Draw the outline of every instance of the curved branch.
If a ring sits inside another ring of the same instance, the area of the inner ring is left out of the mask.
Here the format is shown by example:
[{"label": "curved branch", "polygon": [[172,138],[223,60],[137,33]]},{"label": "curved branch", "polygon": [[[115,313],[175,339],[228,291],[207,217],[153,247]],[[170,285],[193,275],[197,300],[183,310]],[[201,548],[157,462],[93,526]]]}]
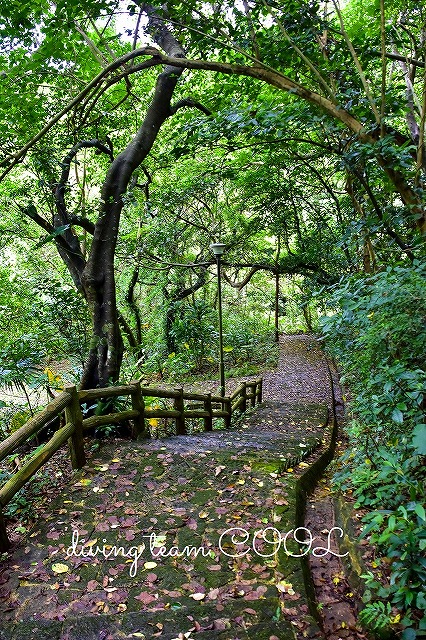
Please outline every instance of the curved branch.
[{"label": "curved branch", "polygon": [[72,226],[76,226],[81,228],[88,232],[91,235],[93,235],[95,231],[95,224],[87,218],[83,218],[79,216],[68,214],[68,218],[69,222]]},{"label": "curved branch", "polygon": [[175,293],[168,297],[171,302],[177,302],[186,298],[193,294],[201,288],[203,287],[207,280],[207,276],[208,270],[204,266],[202,272],[198,276],[196,282],[192,285],[184,289],[178,289]]},{"label": "curved branch", "polygon": [[330,100],[292,80],[278,71],[256,66],[249,66],[198,59],[190,59],[183,57],[175,57],[163,54],[159,51],[153,51],[151,47],[149,53],[155,57],[151,59],[157,61],[157,64],[163,64],[181,68],[197,70],[207,70],[224,74],[245,76],[254,78],[299,97],[314,105],[323,109],[326,113],[346,126],[365,141],[374,142],[374,137],[367,133],[365,126],[340,105],[336,105]]},{"label": "curved branch", "polygon": [[222,270],[222,275],[224,279],[230,286],[239,290],[240,291],[249,283],[251,279],[255,274],[257,272],[263,268],[260,266],[253,266],[249,272],[243,280],[239,282],[233,282],[229,276],[228,276],[224,270]]},{"label": "curved branch", "polygon": [[61,217],[60,224],[70,221],[66,208],[65,201],[65,189],[68,182],[71,164],[71,163],[81,149],[90,148],[95,148],[100,153],[106,154],[112,162],[114,160],[112,152],[111,146],[106,146],[96,139],[92,140],[80,141],[73,147],[70,150],[61,163],[62,169],[61,176],[55,190],[55,202],[59,217]]},{"label": "curved branch", "polygon": [[26,208],[21,208],[22,213],[31,219],[48,234],[51,238],[56,243],[58,250],[69,270],[77,289],[81,291],[81,282],[80,277],[85,265],[85,261],[79,246],[74,243],[70,244],[69,239],[72,234],[69,229],[63,233],[59,233],[56,227],[52,225],[46,220],[38,214],[36,208],[33,204],[29,204]]},{"label": "curved branch", "polygon": [[[65,190],[68,182],[71,164],[79,151],[86,148],[95,148],[98,153],[104,153],[113,161],[113,157],[111,144],[105,145],[98,140],[93,140],[79,141],[74,147],[72,147],[61,163],[62,169],[61,175],[55,189],[55,199],[56,213],[54,217],[54,228],[67,224],[81,227],[93,235],[95,231],[95,225],[88,219],[69,214],[66,207],[65,198]],[[80,278],[82,272],[86,265],[79,240],[71,228],[65,230],[64,234],[64,238],[72,251],[73,259],[58,243],[58,251],[70,270],[74,273],[73,277],[75,282],[77,277]]]},{"label": "curved branch", "polygon": [[297,256],[293,255],[287,265],[283,259],[279,264],[257,263],[232,263],[225,261],[222,263],[224,267],[247,268],[268,271],[273,274],[283,274],[294,275],[296,274],[305,275],[307,271],[309,274],[314,273],[317,275],[317,279],[320,284],[329,284],[338,281],[334,276],[327,272],[318,265],[306,262]]},{"label": "curved branch", "polygon": [[[0,177],[0,180],[25,157],[26,153],[65,115],[88,95],[92,89],[101,83],[108,74],[133,59],[145,55],[154,56],[138,66],[138,70],[145,69],[159,65],[164,65],[180,69],[207,70],[220,73],[250,77],[258,80],[294,95],[321,109],[330,116],[341,123],[358,136],[364,142],[375,143],[375,137],[367,132],[363,123],[359,121],[349,112],[340,105],[336,105],[330,100],[292,80],[278,71],[271,70],[257,65],[249,66],[226,63],[216,61],[198,60],[185,58],[181,52],[174,56],[164,54],[152,47],[144,47],[120,57],[103,70],[87,85],[83,91],[53,118],[47,123],[43,129],[18,151],[1,162],[0,166],[8,166]],[[128,73],[136,71],[134,66]],[[176,49],[171,53],[176,53]]]},{"label": "curved branch", "polygon": [[[162,80],[179,75],[179,71],[184,69],[205,70],[227,74],[251,77],[296,96],[320,109],[354,133],[364,143],[375,144],[377,140],[375,133],[368,132],[363,123],[358,120],[349,112],[341,106],[292,80],[279,72],[258,65],[248,66],[204,60],[192,60],[185,57],[178,44],[156,16],[151,20],[156,21],[154,35],[157,43],[168,51],[168,56],[151,47],[146,47],[129,53],[115,61],[99,74],[87,87],[20,150],[3,161],[0,166],[8,166],[0,177],[0,181],[17,164],[21,161],[31,147],[65,115],[111,72],[137,56],[152,55],[153,57],[144,63],[144,68],[162,64],[167,65],[164,73],[158,77],[156,92],[161,91]],[[417,194],[408,184],[401,173],[390,167],[383,156],[378,153],[377,159],[406,204],[410,206],[418,218],[417,226],[426,232],[426,218],[422,205]],[[407,142],[407,138],[394,131],[386,131],[392,134],[397,145]],[[134,142],[136,146],[141,143],[137,136]],[[170,115],[170,103],[166,117]]]},{"label": "curved branch", "polygon": [[[83,105],[81,105],[81,110],[84,114],[80,122],[78,127],[80,130],[86,125],[91,113],[100,99],[109,88],[123,79],[125,79],[126,85],[126,95],[117,102],[114,106],[110,108],[110,112],[116,109],[124,102],[125,102],[131,93],[131,85],[128,76],[134,71],[130,69],[126,71],[126,72],[114,77],[103,86],[97,87],[87,98]],[[88,103],[92,100],[90,104]]]},{"label": "curved branch", "polygon": [[187,107],[191,107],[196,108],[201,111],[206,115],[211,115],[211,111],[198,102],[189,97],[180,100],[174,105],[170,109],[172,116],[181,108]]},{"label": "curved branch", "polygon": [[148,68],[162,64],[162,61],[156,57],[157,49],[150,47],[142,47],[144,48],[133,51],[122,56],[113,62],[104,69],[71,101],[51,119],[47,123],[30,141],[15,153],[8,156],[0,162],[0,167],[6,167],[4,171],[0,176],[0,181],[19,163],[23,160],[29,150],[57,123],[87,96],[91,90],[101,83],[108,74],[122,66],[134,58],[146,55],[150,55],[154,56],[138,67]]}]

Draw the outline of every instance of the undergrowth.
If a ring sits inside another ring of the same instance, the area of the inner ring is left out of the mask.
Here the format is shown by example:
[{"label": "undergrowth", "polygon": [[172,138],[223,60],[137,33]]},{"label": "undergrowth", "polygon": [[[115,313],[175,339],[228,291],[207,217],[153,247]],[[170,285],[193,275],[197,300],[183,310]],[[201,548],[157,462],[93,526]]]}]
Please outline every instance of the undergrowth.
[{"label": "undergrowth", "polygon": [[426,373],[424,369],[426,300],[424,294],[426,267],[416,262],[413,266],[395,266],[368,277],[357,276],[336,287],[330,304],[335,313],[322,319],[322,330],[328,351],[338,362],[343,374],[342,380],[351,392],[350,413],[347,428],[350,445],[340,462],[340,470],[335,477],[335,485],[343,491],[350,491],[356,500],[355,507],[367,509],[362,536],[376,547],[388,579],[366,574],[365,608],[361,614],[361,620],[374,631],[394,630],[405,640],[426,637],[426,527],[425,498],[426,427],[424,416],[426,392]]}]

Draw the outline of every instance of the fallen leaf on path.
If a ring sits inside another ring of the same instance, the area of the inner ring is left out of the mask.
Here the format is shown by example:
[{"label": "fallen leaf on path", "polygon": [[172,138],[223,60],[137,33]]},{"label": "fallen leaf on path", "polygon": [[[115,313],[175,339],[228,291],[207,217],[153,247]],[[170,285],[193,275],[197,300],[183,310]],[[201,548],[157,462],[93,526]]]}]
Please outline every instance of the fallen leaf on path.
[{"label": "fallen leaf on path", "polygon": [[137,596],[135,596],[135,599],[139,601],[143,604],[147,605],[151,603],[157,599],[152,595],[147,592],[142,592]]},{"label": "fallen leaf on path", "polygon": [[68,572],[69,571],[69,567],[67,565],[60,563],[56,563],[52,565],[52,571],[59,574]]},{"label": "fallen leaf on path", "polygon": [[87,584],[87,591],[92,592],[90,591],[94,591],[97,589],[99,585],[98,581],[94,580],[90,580]]}]

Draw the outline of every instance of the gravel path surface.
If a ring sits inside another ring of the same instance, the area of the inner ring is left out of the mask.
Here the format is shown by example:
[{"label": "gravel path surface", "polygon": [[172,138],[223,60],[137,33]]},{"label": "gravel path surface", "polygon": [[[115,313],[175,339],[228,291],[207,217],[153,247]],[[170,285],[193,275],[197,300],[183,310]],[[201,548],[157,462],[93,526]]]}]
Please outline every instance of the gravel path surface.
[{"label": "gravel path surface", "polygon": [[[174,436],[152,440],[145,444],[151,451],[165,446],[169,451],[189,452],[224,449],[267,451],[278,450],[290,457],[298,446],[305,448],[305,454],[319,441],[327,415],[331,408],[331,392],[326,359],[314,335],[280,335],[280,353],[277,369],[263,373],[263,403],[252,413],[246,414],[242,423],[228,431],[215,430],[209,433],[189,431],[186,437]],[[244,377],[227,381],[226,395],[230,394],[242,381],[253,381],[253,377]],[[203,382],[203,392],[215,390],[216,381]]]},{"label": "gravel path surface", "polygon": [[288,403],[317,403],[331,405],[331,393],[326,360],[324,355],[320,348],[317,338],[313,335],[281,335],[280,340],[280,355],[277,370],[264,374],[264,397]]},{"label": "gravel path surface", "polygon": [[[263,394],[265,400],[273,400],[288,403],[314,403],[325,404],[331,409],[331,392],[326,359],[315,334],[299,334],[289,335],[285,334],[280,336],[280,350],[277,368],[271,371],[266,371],[261,374],[263,378]],[[217,381],[211,380],[185,385],[185,390],[204,393],[209,392],[218,393]],[[226,395],[231,394],[241,381],[253,381],[253,375],[226,380]],[[176,385],[163,385],[172,388]]]}]

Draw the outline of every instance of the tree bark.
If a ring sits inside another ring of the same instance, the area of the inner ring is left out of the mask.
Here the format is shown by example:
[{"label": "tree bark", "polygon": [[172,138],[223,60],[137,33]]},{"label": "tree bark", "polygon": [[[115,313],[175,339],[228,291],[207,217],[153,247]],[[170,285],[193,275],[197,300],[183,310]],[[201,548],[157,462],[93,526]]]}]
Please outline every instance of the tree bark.
[{"label": "tree bark", "polygon": [[[135,170],[143,161],[151,150],[161,126],[174,111],[171,102],[173,93],[183,68],[167,65],[157,79],[154,95],[143,122],[136,135],[124,151],[117,156],[111,165],[101,192],[101,204],[88,261],[81,275],[81,282],[89,307],[92,319],[93,333],[89,352],[81,382],[81,389],[103,387],[118,379],[123,353],[123,343],[119,325],[114,268],[114,259],[121,213],[124,205],[123,198]],[[150,28],[156,42],[167,54],[177,58],[184,57],[184,51],[162,22],[158,20],[153,7],[144,7],[150,21]]]}]

